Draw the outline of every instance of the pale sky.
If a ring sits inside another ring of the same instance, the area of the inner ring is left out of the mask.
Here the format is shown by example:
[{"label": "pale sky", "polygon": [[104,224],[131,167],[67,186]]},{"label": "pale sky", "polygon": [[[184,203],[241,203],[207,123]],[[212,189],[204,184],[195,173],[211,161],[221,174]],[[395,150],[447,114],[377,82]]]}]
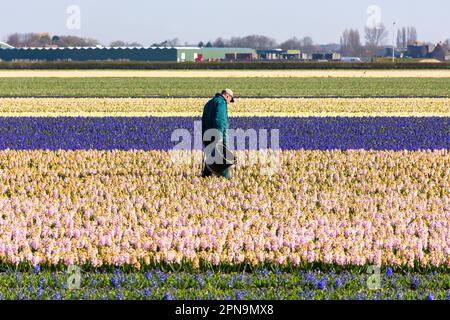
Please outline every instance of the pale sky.
[{"label": "pale sky", "polygon": [[[186,42],[193,44],[203,41],[213,40],[220,36],[224,38],[254,34],[260,34],[272,37],[281,42],[293,36],[300,38],[308,35],[312,37],[315,43],[338,43],[343,30],[347,28],[358,28],[364,40],[363,31],[367,22],[378,20],[385,24],[391,33],[394,20],[399,27],[412,25],[417,28],[419,40],[438,42],[450,38],[450,0],[444,0],[376,0],[343,0],[339,1],[325,0],[316,1],[274,0],[229,0],[225,1],[205,0],[161,0],[155,1],[133,0],[124,1],[118,0],[20,0],[8,1],[4,0],[1,5],[0,28],[0,39],[4,41],[7,35],[16,32],[48,32],[54,35],[74,35],[95,38],[107,46],[112,40],[136,41],[145,46],[168,39],[179,38],[182,44]],[[79,10],[67,12],[70,5],[75,5]],[[373,10],[368,10],[370,6],[378,6]],[[392,42],[390,33],[388,43]]]}]

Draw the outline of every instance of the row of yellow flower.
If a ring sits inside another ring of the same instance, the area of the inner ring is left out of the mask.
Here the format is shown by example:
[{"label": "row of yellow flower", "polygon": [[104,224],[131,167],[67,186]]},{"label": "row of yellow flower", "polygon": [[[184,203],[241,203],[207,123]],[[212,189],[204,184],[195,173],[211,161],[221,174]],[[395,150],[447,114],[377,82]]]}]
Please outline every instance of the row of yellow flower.
[{"label": "row of yellow flower", "polygon": [[233,169],[233,179],[229,181],[221,178],[198,178],[200,167],[187,161],[174,161],[174,153],[154,151],[19,151],[5,150],[0,152],[0,261],[11,263],[19,262],[82,264],[89,262],[95,266],[131,264],[138,267],[143,263],[188,261],[197,265],[200,260],[228,264],[269,262],[282,265],[289,263],[297,265],[303,262],[319,262],[343,265],[360,265],[368,263],[412,266],[416,262],[424,266],[450,266],[450,150],[406,151],[366,151],[362,150],[340,151],[283,151],[279,154],[280,168],[271,174],[264,174],[263,161],[251,166],[242,160],[249,156],[248,152],[237,152],[239,166]]},{"label": "row of yellow flower", "polygon": [[[313,99],[309,98],[301,99],[286,98],[276,99],[271,98],[259,99],[244,98],[237,100],[229,109],[229,116],[250,116],[254,115],[265,116],[269,115],[290,116],[331,116],[335,115],[350,116],[428,116],[432,115],[441,116],[450,116],[450,98],[410,98],[406,99],[392,98],[327,98]],[[153,115],[164,116],[200,116],[207,99],[191,98],[180,99],[168,98],[63,98],[0,98],[0,115],[5,116],[24,115],[37,116],[66,115],[70,116],[85,115],[97,116],[107,114],[125,116]]]}]

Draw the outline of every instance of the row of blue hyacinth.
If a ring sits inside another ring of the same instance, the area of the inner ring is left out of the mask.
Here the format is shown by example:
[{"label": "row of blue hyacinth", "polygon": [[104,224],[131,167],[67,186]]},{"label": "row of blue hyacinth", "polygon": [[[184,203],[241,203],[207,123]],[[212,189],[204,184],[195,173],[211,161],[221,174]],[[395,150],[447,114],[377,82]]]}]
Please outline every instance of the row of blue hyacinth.
[{"label": "row of blue hyacinth", "polygon": [[[450,149],[450,118],[446,117],[309,117],[303,118],[283,117],[230,118],[230,129],[255,130],[266,129],[269,133],[268,148],[273,147],[270,143],[270,130],[279,129],[279,147],[284,150],[310,149],[319,150],[342,149],[402,150],[437,149]],[[191,133],[194,141],[194,122],[201,119],[189,117],[131,117],[77,118],[67,117],[45,118],[28,117],[20,118],[0,117],[0,149],[45,149],[54,150],[63,149],[67,150],[88,149],[109,150],[113,149],[172,150],[177,143],[171,140],[174,129],[184,129]],[[252,148],[247,142],[245,149]],[[257,148],[262,148],[258,141]],[[232,145],[237,149],[244,148]]]},{"label": "row of blue hyacinth", "polygon": [[131,299],[185,299],[189,300],[202,299],[296,299],[369,299],[373,300],[400,299],[450,299],[450,274],[433,272],[427,274],[411,272],[399,274],[388,268],[381,271],[378,289],[368,285],[370,275],[351,271],[327,272],[316,269],[294,273],[266,269],[248,273],[231,272],[226,274],[210,271],[198,273],[180,272],[164,272],[158,269],[139,272],[124,272],[119,269],[112,271],[93,271],[80,274],[79,288],[68,287],[69,274],[65,271],[40,270],[38,266],[34,271],[26,272],[7,270],[0,272],[0,299]]}]

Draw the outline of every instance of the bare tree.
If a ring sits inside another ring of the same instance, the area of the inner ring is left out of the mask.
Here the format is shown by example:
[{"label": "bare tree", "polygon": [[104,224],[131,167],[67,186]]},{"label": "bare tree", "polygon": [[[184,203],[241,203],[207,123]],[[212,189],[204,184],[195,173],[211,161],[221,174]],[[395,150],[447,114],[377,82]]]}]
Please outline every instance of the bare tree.
[{"label": "bare tree", "polygon": [[275,39],[267,37],[268,36],[258,35],[248,35],[250,36],[240,37],[232,37],[228,42],[227,40],[228,45],[232,46],[233,47],[244,47],[256,49],[272,49],[277,47],[277,43],[276,43]]},{"label": "bare tree", "polygon": [[384,42],[387,37],[388,32],[387,32],[386,28],[383,24],[379,24],[381,25],[368,28],[370,27],[365,27],[365,35],[366,45],[369,55],[373,56],[379,48]]},{"label": "bare tree", "polygon": [[407,45],[411,44],[417,41],[418,37],[417,38],[417,33],[416,28],[411,26],[407,28]]},{"label": "bare tree", "polygon": [[48,33],[28,33],[22,34],[16,33],[9,36],[8,35],[7,42],[15,47],[43,47],[47,46],[52,45],[52,39]]},{"label": "bare tree", "polygon": [[224,39],[223,39],[219,37],[219,38],[216,39],[213,43],[213,47],[217,47],[222,48],[226,46]]},{"label": "bare tree", "polygon": [[397,32],[396,43],[397,48],[402,49],[404,48],[403,34],[401,29],[400,28]]},{"label": "bare tree", "polygon": [[110,47],[141,47],[142,45],[140,43],[134,42],[129,43],[119,40],[118,40],[110,43]]},{"label": "bare tree", "polygon": [[302,47],[302,42],[295,37],[293,37],[280,44],[280,48],[284,50],[299,49]]},{"label": "bare tree", "polygon": [[165,45],[171,47],[175,47],[179,45],[179,40],[178,38],[174,38],[174,39],[167,40],[165,41]]},{"label": "bare tree", "polygon": [[315,46],[312,38],[308,36],[305,36],[301,41],[302,45],[301,47],[302,51],[306,52],[307,53],[312,53],[314,52],[316,48]]},{"label": "bare tree", "polygon": [[407,27],[402,27],[402,28],[398,30],[397,37],[397,47],[404,50],[406,49],[408,45],[415,43],[417,40],[417,32],[415,27],[411,26]]},{"label": "bare tree", "polygon": [[95,39],[89,38],[83,38],[75,36],[69,36],[60,36],[58,40],[54,43],[60,47],[91,47],[96,46],[101,44]]},{"label": "bare tree", "polygon": [[402,44],[401,48],[406,49],[408,44],[408,39],[407,30],[404,26],[402,29],[402,33],[401,38]]},{"label": "bare tree", "polygon": [[343,33],[340,43],[341,48],[341,52],[343,55],[352,56],[360,56],[361,54],[362,45],[361,44],[359,31],[356,29],[346,29]]},{"label": "bare tree", "polygon": [[119,40],[115,41],[114,41],[110,43],[110,47],[123,47],[127,46],[127,43],[123,41]]},{"label": "bare tree", "polygon": [[15,33],[10,35],[6,38],[6,42],[10,45],[14,47],[18,47],[22,46],[20,36],[18,33]]}]

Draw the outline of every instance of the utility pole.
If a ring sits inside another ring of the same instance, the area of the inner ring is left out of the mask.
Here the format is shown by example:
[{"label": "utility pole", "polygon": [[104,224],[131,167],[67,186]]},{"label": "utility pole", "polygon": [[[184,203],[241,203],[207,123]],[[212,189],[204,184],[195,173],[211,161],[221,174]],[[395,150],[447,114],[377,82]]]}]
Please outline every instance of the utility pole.
[{"label": "utility pole", "polygon": [[393,22],[393,36],[392,51],[392,61],[394,64],[395,60],[395,28],[396,22]]}]

